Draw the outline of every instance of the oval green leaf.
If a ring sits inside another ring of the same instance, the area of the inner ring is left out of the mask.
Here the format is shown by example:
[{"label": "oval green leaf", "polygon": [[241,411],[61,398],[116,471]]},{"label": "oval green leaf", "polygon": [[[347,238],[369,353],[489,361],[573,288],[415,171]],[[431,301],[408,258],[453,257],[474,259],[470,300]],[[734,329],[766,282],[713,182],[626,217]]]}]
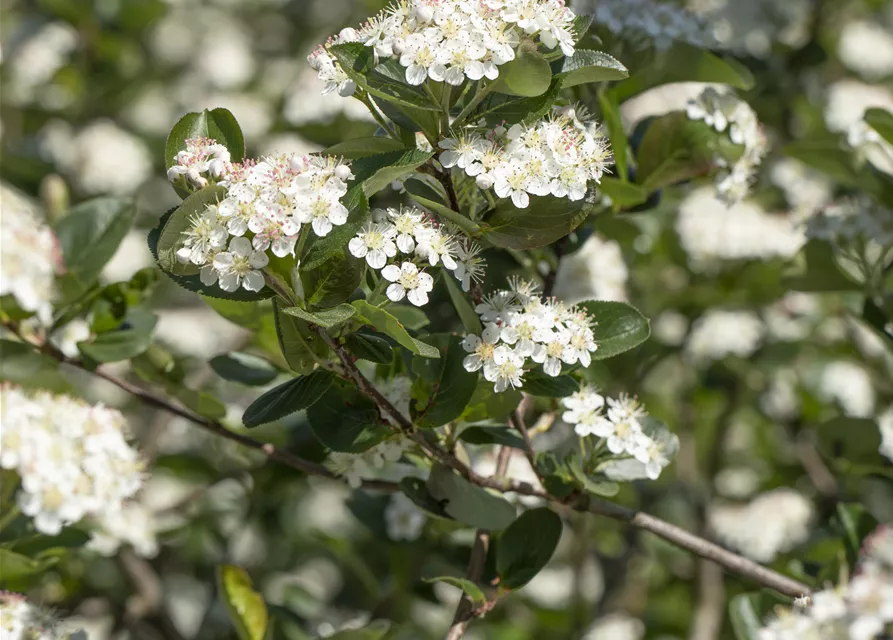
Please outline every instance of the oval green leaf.
[{"label": "oval green leaf", "polygon": [[595,339],[598,346],[598,350],[591,355],[594,360],[600,360],[612,357],[634,348],[647,340],[650,336],[650,321],[635,308],[625,303],[613,301],[585,301],[577,305],[588,313],[594,322]]},{"label": "oval green leaf", "polygon": [[268,621],[268,612],[262,596],[253,590],[251,580],[247,573],[239,567],[232,565],[221,565],[218,570],[218,587],[239,636],[243,640],[261,640],[265,637]]},{"label": "oval green leaf", "polygon": [[548,508],[544,507],[527,511],[520,516],[499,538],[496,556],[496,569],[501,579],[500,586],[505,589],[516,589],[528,583],[548,563],[557,547],[562,531],[562,522],[559,516]]},{"label": "oval green leaf", "polygon": [[295,378],[284,383],[268,391],[255,400],[244,412],[242,420],[244,425],[249,428],[272,422],[296,412],[310,407],[320,399],[332,385],[335,378],[333,374],[324,370],[316,370],[308,375]]}]

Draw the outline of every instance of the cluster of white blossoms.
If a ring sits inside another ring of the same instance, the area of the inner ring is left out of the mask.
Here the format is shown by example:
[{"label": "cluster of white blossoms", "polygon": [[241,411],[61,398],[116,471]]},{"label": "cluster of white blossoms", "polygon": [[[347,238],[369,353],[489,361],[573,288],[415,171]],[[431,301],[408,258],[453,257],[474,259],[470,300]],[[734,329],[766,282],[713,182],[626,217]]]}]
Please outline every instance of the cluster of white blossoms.
[{"label": "cluster of white blossoms", "polygon": [[839,39],[837,52],[840,59],[847,67],[872,80],[880,80],[893,73],[893,37],[890,30],[890,25],[885,25],[880,21],[856,20],[847,23],[841,30]]},{"label": "cluster of white blossoms", "polygon": [[23,310],[35,313],[41,321],[48,322],[51,318],[51,301],[54,286],[55,268],[60,259],[55,237],[50,227],[38,219],[38,211],[25,198],[11,188],[1,185],[0,190],[0,243],[2,247],[0,254],[0,296],[11,295]]},{"label": "cluster of white blossoms", "polygon": [[893,210],[886,208],[867,196],[851,198],[841,200],[827,207],[806,221],[806,232],[808,237],[825,241],[840,247],[845,247],[851,244],[870,244],[881,247],[893,247]]},{"label": "cluster of white blossoms", "polygon": [[339,160],[293,154],[279,154],[237,164],[221,163],[224,168],[218,183],[226,187],[225,197],[218,203],[208,205],[205,211],[191,219],[191,228],[183,233],[183,244],[176,254],[182,264],[190,263],[201,267],[200,276],[203,283],[209,286],[217,283],[224,291],[236,291],[241,287],[250,291],[259,291],[264,285],[263,269],[269,262],[268,250],[278,257],[294,255],[297,241],[303,225],[307,225],[316,236],[325,236],[336,226],[347,222],[348,210],[340,201],[347,191],[347,181],[353,178],[350,167]]},{"label": "cluster of white blossoms", "polygon": [[156,534],[156,525],[154,513],[145,505],[136,501],[131,501],[125,505],[123,509],[105,512],[95,519],[96,529],[91,532],[91,539],[87,547],[105,556],[110,557],[116,555],[122,545],[129,545],[140,557],[151,558],[158,554],[159,546]]},{"label": "cluster of white blossoms", "polygon": [[0,637],[4,640],[59,640],[74,637],[74,634],[58,631],[59,621],[50,611],[36,606],[31,603],[21,594],[5,591],[0,591]]},{"label": "cluster of white blossoms", "polygon": [[765,327],[757,315],[749,311],[738,311],[719,309],[711,309],[695,321],[685,346],[685,354],[696,362],[718,360],[730,355],[746,358],[753,354],[759,347],[765,334]]},{"label": "cluster of white blossoms", "polygon": [[806,638],[820,638],[824,640],[874,640],[888,637],[893,628],[893,529],[888,525],[878,529],[865,540],[857,572],[848,582],[837,587],[828,588],[797,600],[793,609],[778,611],[777,616],[761,629],[758,636],[760,640],[798,640]]},{"label": "cluster of white blossoms", "polygon": [[362,486],[363,479],[372,477],[379,473],[390,463],[395,463],[400,460],[408,446],[408,441],[402,438],[397,437],[382,442],[361,453],[330,452],[325,464],[328,469],[346,479],[350,487],[356,489]]},{"label": "cluster of white blossoms", "polygon": [[720,198],[728,203],[734,203],[746,196],[754,179],[755,173],[767,151],[767,143],[755,113],[749,105],[730,91],[720,91],[713,87],[707,87],[699,96],[689,101],[686,110],[687,117],[692,120],[701,120],[720,133],[728,131],[729,138],[734,144],[743,146],[744,150],[739,159],[729,167],[723,158],[717,158],[717,163],[725,168],[718,178],[716,186]]},{"label": "cluster of white blossoms", "polygon": [[308,61],[325,85],[323,93],[336,90],[343,96],[352,95],[356,87],[326,47],[349,42],[360,42],[373,49],[376,59],[396,58],[405,69],[405,79],[411,85],[421,85],[427,79],[459,86],[464,80],[497,79],[499,72],[498,67],[514,59],[516,50],[524,41],[536,38],[548,49],[559,47],[565,56],[573,55],[576,36],[573,27],[575,16],[562,0],[464,0],[458,3],[439,0],[399,0],[357,29],[346,28],[308,56]]},{"label": "cluster of white blossoms", "polygon": [[388,537],[396,541],[402,540],[411,541],[419,538],[428,519],[426,514],[421,510],[403,493],[394,493],[391,498],[384,514]]},{"label": "cluster of white blossoms", "polygon": [[438,158],[445,168],[457,167],[474,178],[481,189],[493,189],[499,198],[511,198],[517,208],[528,208],[530,195],[545,196],[550,195],[575,201],[585,198],[590,180],[599,183],[611,159],[611,151],[607,138],[602,135],[596,122],[588,120],[580,107],[557,107],[550,116],[530,125],[515,124],[508,129],[500,126],[489,132],[467,131],[441,141],[439,146],[444,149]]},{"label": "cluster of white blossoms", "polygon": [[767,563],[775,559],[778,554],[787,552],[806,541],[809,537],[815,513],[813,505],[805,496],[791,489],[779,488],[759,495],[745,505],[718,501],[710,505],[707,514],[708,525],[720,541],[756,561]]},{"label": "cluster of white blossoms", "polygon": [[528,359],[542,366],[545,374],[554,377],[560,375],[563,364],[587,367],[591,364],[591,354],[598,349],[592,327],[593,319],[582,309],[567,305],[555,298],[541,299],[536,284],[512,278],[509,290],[500,290],[486,297],[475,308],[484,326],[481,336],[470,334],[463,339],[463,347],[469,354],[463,361],[464,368],[471,372],[483,369],[484,379],[494,383],[495,392],[523,386],[522,377],[529,366]]},{"label": "cluster of white blossoms", "polygon": [[214,139],[206,138],[194,138],[186,140],[186,149],[180,151],[175,158],[176,164],[167,169],[167,177],[169,181],[174,182],[182,175],[188,183],[197,188],[202,188],[208,185],[208,179],[202,174],[207,174],[215,180],[221,179],[229,167],[231,156],[226,146],[218,143]]},{"label": "cluster of white blossoms", "polygon": [[126,440],[126,423],[121,413],[101,405],[91,405],[69,396],[57,396],[43,391],[28,393],[17,387],[7,385],[0,388],[0,415],[3,428],[0,434],[0,467],[16,471],[21,480],[21,489],[16,500],[22,512],[33,519],[36,530],[49,535],[57,535],[64,525],[75,523],[87,516],[101,518],[124,507],[125,502],[137,493],[143,481],[143,462]]},{"label": "cluster of white blossoms", "polygon": [[848,145],[865,156],[877,168],[888,173],[893,173],[893,146],[864,120],[865,112],[873,107],[893,111],[893,91],[883,84],[867,84],[851,78],[845,78],[830,85],[827,90],[827,101],[824,112],[825,121],[831,131],[844,134]]},{"label": "cluster of white blossoms", "polygon": [[[606,398],[591,387],[585,386],[578,391],[561,401],[566,410],[562,415],[562,421],[574,425],[575,432],[581,437],[594,436],[602,439],[610,452],[620,458],[612,460],[603,470],[606,474],[617,479],[631,479],[635,477],[646,477],[653,480],[658,478],[663,468],[669,465],[678,448],[678,439],[659,423],[650,419],[643,405],[634,397],[622,394],[617,398]],[[631,473],[632,469],[622,463],[633,460],[636,466],[645,470],[642,474]]]},{"label": "cluster of white blossoms", "polygon": [[[414,206],[373,210],[371,218],[348,244],[349,253],[358,258],[364,258],[370,267],[381,270],[381,276],[391,283],[385,291],[391,301],[399,301],[406,297],[413,305],[420,306],[426,304],[434,283],[433,277],[424,271],[422,267],[440,265],[453,273],[465,291],[469,291],[473,282],[482,282],[486,262],[479,256],[481,249],[479,244],[438,224],[424,212]],[[388,264],[389,258],[396,258],[395,263]]]},{"label": "cluster of white blossoms", "polygon": [[704,20],[697,15],[676,4],[649,0],[600,0],[596,2],[585,0],[574,5],[579,12],[584,7],[590,12],[594,3],[593,19],[596,23],[604,26],[613,34],[632,40],[651,43],[659,51],[667,50],[674,42],[682,42],[703,48],[713,47],[717,44],[710,33]]}]

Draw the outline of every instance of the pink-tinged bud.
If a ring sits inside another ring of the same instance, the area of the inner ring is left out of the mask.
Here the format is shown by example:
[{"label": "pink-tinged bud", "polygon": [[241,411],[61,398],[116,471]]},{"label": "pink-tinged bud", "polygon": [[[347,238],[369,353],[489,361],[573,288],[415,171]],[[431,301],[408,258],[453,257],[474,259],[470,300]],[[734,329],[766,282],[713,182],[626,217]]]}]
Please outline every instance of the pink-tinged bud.
[{"label": "pink-tinged bud", "polygon": [[419,21],[424,22],[428,22],[432,20],[434,16],[434,9],[429,5],[421,5],[416,8],[416,17]]},{"label": "pink-tinged bud", "polygon": [[343,181],[347,181],[353,177],[353,175],[350,169],[347,165],[340,165],[335,168],[334,174],[337,178]]},{"label": "pink-tinged bud", "polygon": [[358,40],[358,34],[356,30],[352,28],[348,27],[343,29],[339,32],[339,36],[342,41],[347,42],[354,42]]}]

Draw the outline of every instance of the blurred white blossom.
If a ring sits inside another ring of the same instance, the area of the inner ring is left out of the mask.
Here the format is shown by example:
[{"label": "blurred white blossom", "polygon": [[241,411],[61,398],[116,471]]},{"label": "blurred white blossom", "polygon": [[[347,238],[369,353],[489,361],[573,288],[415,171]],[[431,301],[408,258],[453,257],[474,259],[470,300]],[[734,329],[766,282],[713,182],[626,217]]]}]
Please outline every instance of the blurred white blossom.
[{"label": "blurred white blossom", "polygon": [[628,279],[628,269],[623,257],[620,245],[615,241],[592,234],[574,254],[561,258],[555,280],[554,295],[568,304],[574,304],[589,299],[621,301],[627,300],[626,284]]},{"label": "blurred white blossom", "polygon": [[21,477],[21,489],[17,497],[18,505],[24,514],[34,519],[35,527],[44,534],[57,535],[63,526],[77,522],[87,516],[102,518],[121,510],[127,500],[136,494],[143,482],[143,464],[136,451],[127,444],[127,426],[120,412],[101,405],[92,406],[80,400],[67,396],[56,396],[44,391],[27,393],[17,387],[5,386],[0,389],[0,406],[3,428],[0,438],[0,467],[13,470]]},{"label": "blurred white blossom", "polygon": [[745,358],[753,354],[759,347],[762,341],[765,329],[759,318],[752,311],[737,311],[717,309],[711,309],[694,322],[685,347],[686,353],[695,361],[714,360],[721,359],[728,355],[734,355]]},{"label": "blurred white blossom", "polygon": [[389,538],[396,541],[403,540],[409,541],[418,539],[421,534],[428,516],[422,511],[402,492],[393,494],[385,511],[385,520]]},{"label": "blurred white blossom", "polygon": [[61,621],[50,611],[37,606],[28,601],[22,594],[5,591],[0,591],[0,637],[4,640],[58,640],[80,638],[86,639],[82,633],[70,633],[61,629]]},{"label": "blurred white blossom", "polygon": [[864,121],[864,112],[871,108],[879,108],[893,111],[893,91],[883,85],[869,85],[853,79],[842,79],[830,85],[827,90],[827,101],[824,113],[826,123],[830,130],[844,134],[850,147],[865,153],[867,158],[879,169],[893,174],[893,145],[882,139],[879,134]]},{"label": "blurred white blossom", "polygon": [[869,417],[873,414],[876,400],[875,391],[869,372],[864,368],[854,362],[843,360],[838,360],[827,364],[822,371],[819,386],[819,392],[826,400],[838,402],[845,414],[852,417],[864,418]]},{"label": "blurred white blossom", "polygon": [[841,31],[838,43],[838,55],[844,64],[864,77],[874,80],[893,74],[893,34],[889,28],[876,21],[857,20],[845,24]]},{"label": "blurred white blossom", "polygon": [[761,494],[745,505],[717,502],[709,506],[707,518],[709,526],[723,543],[758,562],[770,562],[779,554],[790,550],[808,539],[814,514],[814,508],[811,502],[801,494],[791,489],[781,488]]}]

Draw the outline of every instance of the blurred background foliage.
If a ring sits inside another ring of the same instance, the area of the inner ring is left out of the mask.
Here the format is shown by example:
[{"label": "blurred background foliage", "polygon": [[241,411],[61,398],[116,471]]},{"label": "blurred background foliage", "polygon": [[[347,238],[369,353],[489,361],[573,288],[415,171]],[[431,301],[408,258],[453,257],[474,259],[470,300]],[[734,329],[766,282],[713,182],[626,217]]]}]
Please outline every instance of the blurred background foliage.
[{"label": "blurred background foliage", "polygon": [[[755,76],[753,88],[739,93],[756,109],[772,148],[752,198],[728,211],[697,183],[664,189],[633,213],[601,216],[565,241],[555,293],[572,301],[592,297],[630,301],[652,319],[653,340],[589,374],[610,394],[634,389],[654,416],[670,425],[683,441],[679,458],[657,482],[626,485],[616,499],[710,537],[813,585],[837,580],[872,522],[893,520],[893,351],[889,334],[890,298],[868,296],[882,320],[866,306],[866,291],[817,244],[806,254],[801,222],[835,198],[856,191],[863,176],[893,169],[890,148],[852,145],[865,107],[893,108],[893,6],[882,0],[746,2],[691,0],[719,45]],[[102,274],[108,286],[89,308],[94,332],[140,303],[159,315],[156,343],[137,360],[111,367],[160,388],[173,384],[211,392],[233,425],[260,391],[224,381],[206,362],[233,349],[281,358],[270,316],[261,304],[248,318],[227,301],[203,300],[156,276],[144,235],[178,199],[164,177],[163,145],[171,125],[186,112],[222,106],[236,114],[252,156],[270,151],[313,151],[351,137],[372,135],[376,128],[361,103],[319,93],[320,86],[304,59],[316,43],[378,11],[384,3],[371,0],[6,0],[0,14],[3,205],[39,203],[52,219],[93,195],[134,195],[137,221]],[[422,578],[464,572],[473,531],[430,519],[419,533],[388,525],[389,498],[306,477],[138,404],[101,381],[65,371],[85,397],[118,406],[127,413],[153,472],[141,500],[161,545],[156,556],[144,559],[127,548],[109,557],[87,551],[65,557],[29,591],[34,600],[63,612],[97,638],[225,638],[234,634],[214,580],[222,562],[245,567],[270,606],[274,638],[312,638],[380,618],[395,621],[392,638],[439,638],[452,616],[460,591]],[[586,638],[592,640],[733,637],[725,603],[749,585],[650,536],[611,521],[570,513],[558,551],[546,570],[468,631],[469,639]],[[637,122],[683,106],[695,92],[687,85],[666,85],[623,103],[620,111],[635,149]],[[255,431],[256,437],[290,446],[312,461],[325,458],[302,413]],[[596,23],[594,33],[633,73],[664,53],[633,37],[621,39]],[[431,330],[448,329],[449,300],[435,298],[430,308]],[[484,290],[501,281],[514,266],[494,253]],[[861,163],[854,183],[830,165],[836,152]],[[541,438],[546,446],[570,432],[560,422]],[[476,467],[493,469],[487,446],[473,452]],[[543,271],[557,265],[553,249],[536,254]],[[580,91],[576,98],[598,113],[596,92]]]}]

